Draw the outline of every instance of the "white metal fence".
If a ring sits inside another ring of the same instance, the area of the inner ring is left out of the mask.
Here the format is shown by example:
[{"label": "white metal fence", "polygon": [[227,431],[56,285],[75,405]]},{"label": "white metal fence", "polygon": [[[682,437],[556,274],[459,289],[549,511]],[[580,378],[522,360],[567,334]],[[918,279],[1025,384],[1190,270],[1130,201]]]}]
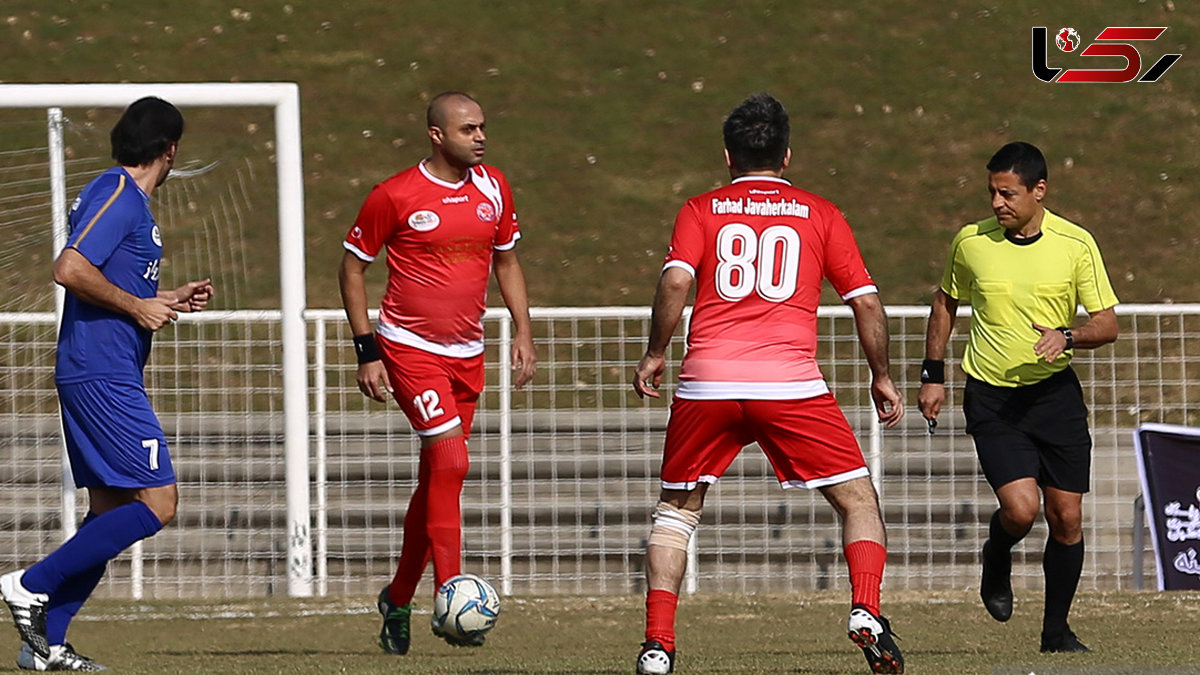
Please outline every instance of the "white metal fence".
[{"label": "white metal fence", "polygon": [[[666,401],[640,401],[627,383],[644,346],[649,311],[641,308],[535,308],[535,337],[541,361],[534,383],[519,392],[509,388],[507,312],[488,310],[487,385],[470,443],[472,466],[463,495],[465,566],[520,594],[620,593],[640,590],[642,553],[650,508],[656,497],[658,460],[666,418]],[[109,595],[158,597],[271,595],[288,589],[285,437],[279,312],[213,312],[187,317],[158,336],[146,376],[152,399],[166,429],[182,490],[177,523],[145,543],[138,564],[126,553],[110,570]],[[957,368],[950,375],[950,401],[936,434],[930,436],[915,409],[915,373],[923,353],[926,307],[890,307],[893,371],[911,406],[901,428],[882,432],[873,421],[867,388],[869,375],[848,309],[829,307],[820,312],[821,363],[874,468],[889,528],[888,589],[971,588],[977,583],[977,556],[995,500],[981,475],[958,411],[962,380]],[[369,594],[390,576],[399,551],[403,514],[415,483],[418,445],[398,407],[370,402],[357,391],[347,326],[340,310],[307,311],[311,387],[310,464],[317,593]],[[1133,503],[1138,491],[1131,430],[1144,421],[1197,425],[1200,414],[1200,385],[1188,377],[1200,367],[1200,306],[1196,305],[1121,306],[1119,343],[1075,358],[1092,416],[1095,444],[1092,491],[1085,500],[1087,548],[1084,589],[1132,587],[1133,547]],[[688,585],[697,590],[749,591],[848,587],[834,515],[817,493],[779,490],[760,452],[748,448],[710,494]],[[53,549],[61,538],[59,429],[53,381],[54,315],[0,313],[0,569],[28,564]],[[1041,524],[1017,551],[1015,583],[1040,586]],[[955,364],[963,342],[960,329],[950,347]],[[678,338],[670,358],[675,367],[683,350]]]}]

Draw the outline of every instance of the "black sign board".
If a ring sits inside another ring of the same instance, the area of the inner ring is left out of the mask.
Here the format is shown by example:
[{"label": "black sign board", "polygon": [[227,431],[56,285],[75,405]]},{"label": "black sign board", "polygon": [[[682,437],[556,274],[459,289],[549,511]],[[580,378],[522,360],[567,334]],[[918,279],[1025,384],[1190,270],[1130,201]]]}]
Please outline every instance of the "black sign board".
[{"label": "black sign board", "polygon": [[1200,590],[1200,428],[1158,424],[1145,424],[1138,427],[1134,435],[1146,513],[1154,545],[1159,590]]}]

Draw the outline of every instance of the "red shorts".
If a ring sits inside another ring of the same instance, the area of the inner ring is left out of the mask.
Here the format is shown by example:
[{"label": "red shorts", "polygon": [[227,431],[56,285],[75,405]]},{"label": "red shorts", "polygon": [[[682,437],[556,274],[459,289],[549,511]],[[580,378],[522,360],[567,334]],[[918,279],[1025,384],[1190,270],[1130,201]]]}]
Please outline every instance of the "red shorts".
[{"label": "red shorts", "polygon": [[469,436],[478,399],[484,384],[484,355],[467,358],[458,358],[439,355],[395,342],[377,335],[377,342],[395,398],[419,436],[433,436],[450,430],[461,424],[464,435]]},{"label": "red shorts", "polygon": [[662,488],[674,490],[692,490],[700,483],[715,483],[747,444],[759,442],[783,488],[801,487],[818,488],[869,475],[860,447],[834,397],[827,393],[820,396],[797,400],[695,400],[674,398],[666,435],[661,476]]}]

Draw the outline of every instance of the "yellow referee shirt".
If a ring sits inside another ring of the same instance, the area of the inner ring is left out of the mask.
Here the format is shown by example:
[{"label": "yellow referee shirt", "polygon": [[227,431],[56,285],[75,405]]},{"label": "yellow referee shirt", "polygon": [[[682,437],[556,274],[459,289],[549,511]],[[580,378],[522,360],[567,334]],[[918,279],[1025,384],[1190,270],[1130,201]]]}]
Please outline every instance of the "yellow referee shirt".
[{"label": "yellow referee shirt", "polygon": [[954,238],[940,288],[953,299],[971,304],[973,311],[968,344],[962,360],[963,369],[973,377],[996,386],[1011,387],[1034,384],[1068,367],[1071,351],[1050,364],[1037,356],[1032,348],[1041,336],[1032,323],[1057,328],[1071,326],[1079,303],[1091,314],[1119,304],[1093,237],[1081,227],[1045,210],[1040,235],[1029,243],[1009,240],[995,217],[963,227]]}]

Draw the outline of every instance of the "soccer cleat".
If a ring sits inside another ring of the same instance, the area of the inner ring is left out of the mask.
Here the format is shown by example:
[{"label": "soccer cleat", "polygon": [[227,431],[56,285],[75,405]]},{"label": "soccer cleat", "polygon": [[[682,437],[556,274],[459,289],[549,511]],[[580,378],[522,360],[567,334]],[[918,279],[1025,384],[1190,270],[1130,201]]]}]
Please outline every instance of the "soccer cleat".
[{"label": "soccer cleat", "polygon": [[1011,583],[1011,569],[1012,565],[1011,552],[996,552],[991,550],[990,539],[984,546],[982,552],[982,572],[980,593],[984,606],[994,619],[1001,622],[1009,621],[1013,612],[1013,593]]},{"label": "soccer cleat", "polygon": [[885,673],[900,674],[904,673],[904,659],[894,640],[895,636],[887,619],[873,614],[862,605],[855,605],[851,610],[848,623],[848,633],[850,638],[862,651],[873,673]]},{"label": "soccer cleat", "polygon": [[461,637],[445,632],[440,631],[433,627],[432,631],[434,635],[444,640],[447,644],[457,647],[475,647],[482,646],[485,642],[486,636],[483,634],[478,634],[467,637]]},{"label": "soccer cleat", "polygon": [[1073,632],[1068,629],[1063,632],[1053,635],[1042,634],[1040,651],[1043,653],[1090,653],[1093,651],[1082,643]]},{"label": "soccer cleat", "polygon": [[379,638],[379,646],[388,654],[403,655],[408,652],[410,644],[410,630],[411,602],[402,606],[398,606],[391,602],[389,595],[390,586],[385,585],[378,596],[377,607],[383,618],[383,622]]},{"label": "soccer cleat", "polygon": [[17,667],[23,670],[44,671],[82,671],[93,672],[110,670],[105,666],[97,663],[88,657],[78,654],[69,643],[51,646],[51,655],[48,659],[37,655],[27,643],[23,643],[17,659]]},{"label": "soccer cleat", "polygon": [[21,569],[0,576],[0,594],[9,608],[15,625],[23,641],[29,645],[34,653],[43,658],[49,658],[51,654],[46,635],[46,605],[49,599],[47,594],[34,593],[23,587],[22,580],[25,570]]},{"label": "soccer cleat", "polygon": [[642,643],[642,649],[638,656],[636,672],[640,675],[665,675],[673,672],[675,657],[675,650],[667,651],[663,644],[655,640],[650,640]]}]

